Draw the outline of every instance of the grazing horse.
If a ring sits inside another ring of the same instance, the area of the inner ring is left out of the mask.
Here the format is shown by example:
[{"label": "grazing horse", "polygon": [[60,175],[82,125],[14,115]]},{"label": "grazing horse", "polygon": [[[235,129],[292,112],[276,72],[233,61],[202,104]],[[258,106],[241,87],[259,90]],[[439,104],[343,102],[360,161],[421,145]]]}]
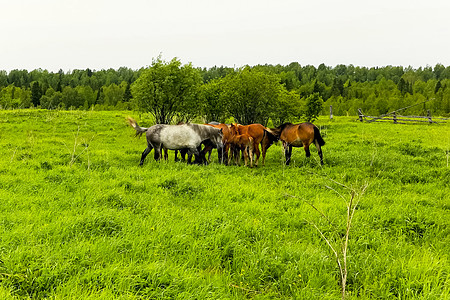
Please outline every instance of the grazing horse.
[{"label": "grazing horse", "polygon": [[266,153],[271,144],[279,139],[273,135],[271,131],[267,131],[267,128],[260,124],[256,124],[244,125],[234,123],[230,125],[230,129],[233,135],[247,134],[253,138],[253,143],[254,153],[256,156],[255,162],[255,166],[257,166],[261,153],[259,149],[259,144],[261,144],[262,156],[263,156],[262,160],[262,164],[265,165],[265,159]]},{"label": "grazing horse", "polygon": [[291,158],[292,151],[292,147],[303,147],[306,153],[306,157],[310,157],[310,152],[309,148],[312,143],[314,143],[318,151],[319,156],[321,165],[323,165],[323,156],[321,146],[325,146],[325,142],[321,136],[319,129],[314,124],[307,122],[298,124],[285,123],[274,129],[269,129],[268,131],[277,137],[282,141],[285,155],[286,159],[286,165],[289,165]]},{"label": "grazing horse", "polygon": [[229,143],[234,146],[234,150],[237,150],[235,154],[233,150],[232,152],[228,159],[228,165],[234,153],[235,155],[235,163],[240,166],[240,153],[238,152],[242,151],[244,158],[245,166],[247,166],[248,158],[250,158],[250,167],[253,167],[253,160],[254,142],[252,137],[246,134],[241,134],[243,135],[234,135],[230,137]]},{"label": "grazing horse", "polygon": [[189,154],[200,155],[198,148],[204,140],[210,140],[216,147],[221,148],[223,147],[222,138],[222,130],[208,126],[199,124],[193,124],[173,125],[159,124],[146,128],[140,127],[135,120],[129,118],[128,121],[131,126],[136,130],[136,135],[142,135],[145,131],[147,140],[147,147],[143,152],[141,158],[140,165],[142,165],[146,157],[151,151],[153,149],[155,149],[154,158],[158,161],[161,157],[161,149],[164,148],[172,150],[188,149]]}]

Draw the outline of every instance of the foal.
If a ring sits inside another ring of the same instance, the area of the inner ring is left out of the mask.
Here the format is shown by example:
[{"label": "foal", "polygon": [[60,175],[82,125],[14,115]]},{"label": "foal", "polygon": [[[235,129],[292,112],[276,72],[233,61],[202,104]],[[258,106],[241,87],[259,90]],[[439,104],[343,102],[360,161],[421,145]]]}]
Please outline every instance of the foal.
[{"label": "foal", "polygon": [[[234,147],[233,152],[232,150],[228,159],[228,165],[234,153],[235,157],[235,163],[240,166],[240,153],[238,152],[242,151],[244,156],[245,167],[246,166],[247,166],[248,159],[250,156],[250,167],[253,167],[253,159],[254,143],[254,139],[250,136],[246,134],[243,134],[239,135],[232,135],[229,140],[229,143]],[[236,152],[235,154],[235,150],[237,150]]]}]

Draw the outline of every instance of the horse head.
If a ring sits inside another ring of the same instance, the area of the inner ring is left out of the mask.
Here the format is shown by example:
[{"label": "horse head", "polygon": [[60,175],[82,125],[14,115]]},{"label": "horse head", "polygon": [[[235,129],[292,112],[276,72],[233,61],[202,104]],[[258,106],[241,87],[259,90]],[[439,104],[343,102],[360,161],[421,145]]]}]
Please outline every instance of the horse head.
[{"label": "horse head", "polygon": [[240,124],[235,123],[231,123],[230,127],[229,127],[231,135],[234,136],[239,135],[238,126]]},{"label": "horse head", "polygon": [[223,129],[221,128],[214,128],[217,129],[217,133],[214,135],[213,142],[217,147],[218,148],[222,149],[224,147],[223,140]]}]

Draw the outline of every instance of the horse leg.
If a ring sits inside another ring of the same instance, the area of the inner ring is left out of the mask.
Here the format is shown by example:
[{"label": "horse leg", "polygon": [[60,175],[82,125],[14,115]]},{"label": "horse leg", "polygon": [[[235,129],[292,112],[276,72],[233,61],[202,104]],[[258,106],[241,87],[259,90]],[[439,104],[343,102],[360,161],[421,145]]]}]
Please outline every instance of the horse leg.
[{"label": "horse leg", "polygon": [[323,167],[323,159],[322,148],[317,140],[315,141],[314,142],[315,146],[316,144],[317,151],[319,154],[320,159],[320,163]]},{"label": "horse leg", "polygon": [[186,149],[181,149],[180,152],[181,157],[181,161],[184,162],[186,161],[186,153],[189,151]]},{"label": "horse leg", "polygon": [[206,145],[205,148],[202,150],[200,145],[197,149],[199,152],[199,156],[196,160],[197,163],[200,164],[208,165],[209,161],[206,158],[206,152],[210,152],[208,153],[211,154],[212,149],[208,151],[209,148]]},{"label": "horse leg", "polygon": [[164,160],[168,161],[166,160],[168,160],[168,149],[164,148],[163,147],[164,155]]},{"label": "horse leg", "polygon": [[237,151],[235,155],[235,161],[236,165],[240,166],[241,156],[242,155],[243,155],[241,147],[240,146],[235,148],[237,148]]},{"label": "horse leg", "polygon": [[291,156],[291,151],[289,151],[289,148],[293,149],[291,147],[291,146],[284,142],[283,143],[284,152],[286,163],[285,161],[286,165],[289,165]]},{"label": "horse leg", "polygon": [[263,166],[265,165],[265,161],[266,153],[268,149],[271,145],[271,142],[265,141],[265,139],[263,139],[263,141],[261,143],[262,160],[262,164]]},{"label": "horse leg", "polygon": [[219,147],[217,150],[218,150],[218,160],[221,165],[223,162],[223,157],[224,149]]},{"label": "horse leg", "polygon": [[234,145],[230,154],[230,157],[232,160],[233,158],[236,165],[238,164],[238,160],[240,153],[240,148],[236,145]]},{"label": "horse leg", "polygon": [[321,148],[321,147],[318,141],[316,139],[315,144],[316,148],[317,148],[320,159],[321,166],[322,165],[324,165],[323,160],[323,154]]},{"label": "horse leg", "polygon": [[212,149],[212,147],[208,152],[208,157],[207,162],[209,163],[211,161]]},{"label": "horse leg", "polygon": [[153,148],[151,145],[148,145],[146,149],[143,152],[141,156],[140,164],[138,165],[142,166],[145,159],[148,154],[150,153]]},{"label": "horse leg", "polygon": [[159,147],[154,147],[154,159],[157,161],[159,161],[161,158],[162,147],[161,146]]},{"label": "horse leg", "polygon": [[255,166],[258,166],[258,163],[261,153],[259,149],[259,144],[255,143],[254,143],[253,147],[254,151],[254,153],[256,156],[255,162]]},{"label": "horse leg", "polygon": [[[200,163],[208,164],[210,161],[213,147],[212,145],[208,143],[209,144],[205,144],[205,146],[202,151],[200,145],[198,149],[201,155],[202,162]],[[206,153],[208,153],[208,159],[206,159]]]},{"label": "horse leg", "polygon": [[244,160],[244,166],[247,167],[248,157],[249,156],[248,151],[248,146],[246,146],[246,148],[245,146],[243,150]]},{"label": "horse leg", "polygon": [[307,144],[304,144],[304,148],[306,155],[306,156],[308,159],[311,155],[309,147],[311,145]]},{"label": "horse leg", "polygon": [[253,150],[250,144],[249,149],[250,165],[251,169],[253,166]]},{"label": "horse leg", "polygon": [[227,143],[224,147],[222,151],[222,156],[221,154],[222,162],[226,165],[228,165],[228,156],[230,147],[231,146]]},{"label": "horse leg", "polygon": [[199,150],[198,152],[197,148],[189,148],[187,154],[188,152],[188,164],[191,164],[192,156],[193,154],[196,157],[200,155]]}]

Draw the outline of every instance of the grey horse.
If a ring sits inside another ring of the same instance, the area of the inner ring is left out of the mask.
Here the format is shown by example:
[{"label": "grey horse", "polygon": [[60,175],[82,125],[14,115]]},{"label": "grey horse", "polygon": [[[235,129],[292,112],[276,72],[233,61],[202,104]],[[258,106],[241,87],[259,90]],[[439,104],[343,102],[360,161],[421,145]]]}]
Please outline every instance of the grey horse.
[{"label": "grey horse", "polygon": [[154,156],[155,160],[159,160],[161,157],[161,152],[162,148],[173,150],[189,149],[188,150],[189,155],[200,155],[199,150],[198,149],[203,141],[210,140],[217,148],[223,148],[222,138],[223,134],[221,129],[215,128],[210,126],[198,124],[192,124],[174,125],[158,124],[147,128],[143,127],[140,127],[134,119],[128,118],[128,122],[136,131],[136,135],[142,135],[145,131],[147,140],[147,148],[143,151],[140,162],[141,166],[146,158],[153,148],[155,151]]}]

